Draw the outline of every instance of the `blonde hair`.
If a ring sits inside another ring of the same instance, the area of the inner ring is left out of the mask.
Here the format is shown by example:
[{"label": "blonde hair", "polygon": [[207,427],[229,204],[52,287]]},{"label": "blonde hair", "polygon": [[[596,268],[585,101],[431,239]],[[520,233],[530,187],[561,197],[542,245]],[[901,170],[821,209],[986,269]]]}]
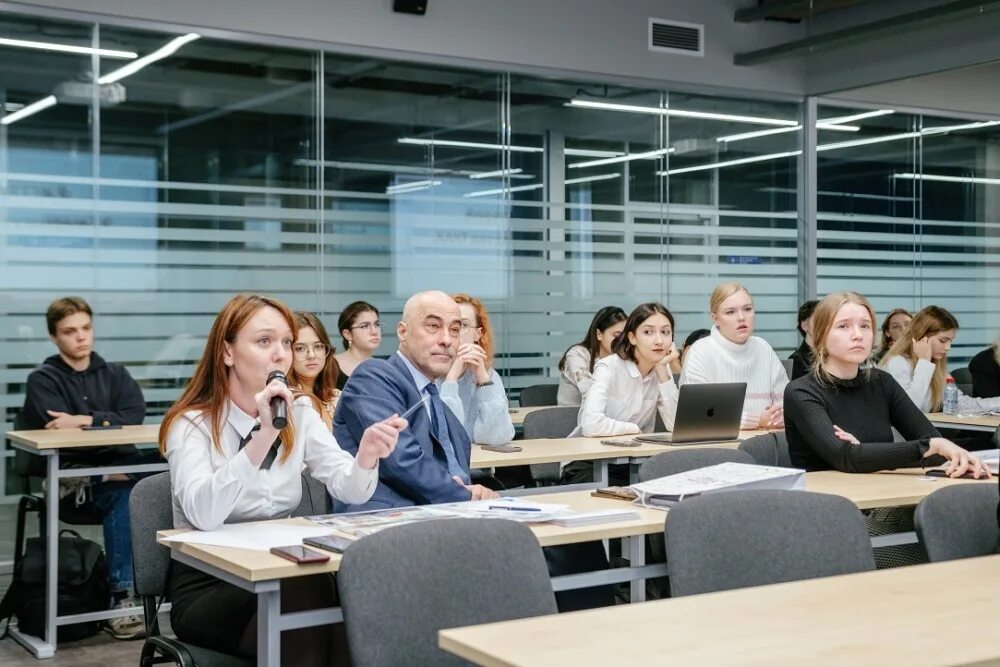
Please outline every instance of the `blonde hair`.
[{"label": "blonde hair", "polygon": [[713,291],[710,297],[710,313],[716,313],[726,299],[742,291],[752,298],[752,296],[749,292],[742,284],[735,282],[726,282],[718,285]]},{"label": "blonde hair", "polygon": [[[840,309],[847,304],[855,304],[865,307],[871,319],[871,324],[874,329],[876,319],[874,310],[869,301],[861,294],[854,292],[836,292],[828,295],[817,304],[812,316],[814,358],[811,370],[814,375],[821,383],[832,384],[833,376],[823,367],[829,356],[826,340],[835,322]],[[863,371],[867,374],[870,369],[866,367]]]},{"label": "blonde hair", "polygon": [[[914,315],[905,334],[888,351],[882,360],[880,365],[885,366],[888,360],[896,356],[903,356],[910,364],[911,368],[916,365],[917,360],[912,351],[913,341],[934,335],[940,332],[959,328],[958,321],[950,312],[945,309],[933,305],[926,307]],[[947,360],[946,356],[934,362],[935,370],[931,379],[931,411],[935,411],[941,406],[945,380],[948,375],[947,366]]]}]

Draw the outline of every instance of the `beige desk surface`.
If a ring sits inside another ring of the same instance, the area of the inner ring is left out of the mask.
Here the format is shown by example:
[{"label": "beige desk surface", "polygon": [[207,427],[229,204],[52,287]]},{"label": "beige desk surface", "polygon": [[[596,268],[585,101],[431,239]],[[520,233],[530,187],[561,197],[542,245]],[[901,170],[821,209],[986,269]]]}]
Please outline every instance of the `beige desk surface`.
[{"label": "beige desk surface", "polygon": [[[939,478],[931,482],[920,480],[916,474],[885,474],[857,475],[835,472],[816,472],[806,474],[806,490],[837,494],[846,497],[862,509],[885,506],[911,506],[936,489],[953,484],[996,483],[995,481],[949,480]],[[220,568],[247,581],[264,581],[324,572],[334,572],[339,569],[340,557],[333,554],[327,564],[297,565],[266,552],[187,543],[173,546],[183,553]],[[563,527],[547,524],[537,524],[531,528],[543,547],[655,533],[663,530],[666,512],[631,505],[640,517],[634,520],[589,526]],[[620,509],[629,505],[625,501],[593,497],[588,490],[521,497],[540,502],[566,504],[576,511],[589,511],[612,508]],[[183,531],[170,530],[159,533],[161,537]],[[304,522],[306,519],[285,519],[284,522]]]},{"label": "beige desk surface", "polygon": [[633,457],[649,457],[662,452],[693,448],[716,447],[735,449],[742,440],[767,431],[740,431],[739,440],[708,445],[673,446],[650,444],[646,444],[636,447],[619,447],[601,444],[601,440],[628,440],[633,436],[618,436],[614,437],[517,440],[512,443],[522,448],[522,452],[500,453],[487,450],[478,445],[472,446],[471,459],[471,468],[498,467],[583,460],[594,460]]},{"label": "beige desk surface", "polygon": [[143,425],[124,426],[120,429],[85,431],[81,429],[63,429],[10,431],[6,433],[6,439],[41,450],[62,449],[85,447],[154,443],[158,440],[159,424]]},{"label": "beige desk surface", "polygon": [[968,425],[992,428],[1000,427],[1000,416],[993,415],[983,416],[971,416],[949,415],[942,413],[930,413],[925,416],[933,423]]},{"label": "beige desk surface", "polygon": [[536,406],[532,407],[526,407],[510,408],[509,412],[512,422],[515,426],[522,425],[526,415],[532,412],[558,406]]},{"label": "beige desk surface", "polygon": [[881,667],[888,665],[934,666],[1000,664],[1000,641],[995,640],[1000,619],[996,593],[1000,588],[1000,556],[900,568],[680,598],[440,631],[439,646],[481,666],[495,667],[567,665],[603,665],[647,667],[654,665],[843,665]]}]

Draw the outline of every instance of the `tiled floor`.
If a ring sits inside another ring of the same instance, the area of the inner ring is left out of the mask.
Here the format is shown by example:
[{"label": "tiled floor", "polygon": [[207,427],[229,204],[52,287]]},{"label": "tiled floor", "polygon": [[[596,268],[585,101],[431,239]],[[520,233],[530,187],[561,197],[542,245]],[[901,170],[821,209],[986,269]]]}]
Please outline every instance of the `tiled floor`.
[{"label": "tiled floor", "polygon": [[[54,659],[39,661],[12,639],[8,638],[0,641],[0,664],[4,667],[108,667],[122,665],[137,665],[143,641],[118,641],[103,632],[95,636],[79,642],[61,644]],[[13,504],[0,504],[0,561],[10,561],[13,557],[17,506]],[[85,537],[101,543],[101,526],[65,526],[75,530]],[[0,574],[0,597],[5,593],[10,581],[10,574]],[[28,519],[29,536],[37,535],[37,520],[32,516]],[[161,617],[161,622],[166,622],[165,617]]]}]

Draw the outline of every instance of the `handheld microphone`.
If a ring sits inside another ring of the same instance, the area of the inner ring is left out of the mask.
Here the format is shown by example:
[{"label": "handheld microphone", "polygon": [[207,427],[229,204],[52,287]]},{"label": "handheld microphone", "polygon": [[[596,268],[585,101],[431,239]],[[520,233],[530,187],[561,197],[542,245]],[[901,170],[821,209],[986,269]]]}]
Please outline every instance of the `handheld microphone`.
[{"label": "handheld microphone", "polygon": [[[287,403],[283,397],[279,396],[271,397],[270,406],[273,426],[277,429],[282,429],[286,427],[288,422],[287,415]],[[279,370],[274,370],[268,374],[265,386],[276,380],[281,382],[287,386],[287,379],[284,373]]]}]

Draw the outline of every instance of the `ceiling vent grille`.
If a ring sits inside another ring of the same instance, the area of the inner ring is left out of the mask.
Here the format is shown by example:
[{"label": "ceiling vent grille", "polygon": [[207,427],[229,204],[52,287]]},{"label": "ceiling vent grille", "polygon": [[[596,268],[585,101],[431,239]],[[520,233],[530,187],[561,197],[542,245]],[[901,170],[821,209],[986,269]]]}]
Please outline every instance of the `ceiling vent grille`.
[{"label": "ceiling vent grille", "polygon": [[650,18],[649,23],[649,50],[654,51],[704,57],[704,25],[662,19]]}]

